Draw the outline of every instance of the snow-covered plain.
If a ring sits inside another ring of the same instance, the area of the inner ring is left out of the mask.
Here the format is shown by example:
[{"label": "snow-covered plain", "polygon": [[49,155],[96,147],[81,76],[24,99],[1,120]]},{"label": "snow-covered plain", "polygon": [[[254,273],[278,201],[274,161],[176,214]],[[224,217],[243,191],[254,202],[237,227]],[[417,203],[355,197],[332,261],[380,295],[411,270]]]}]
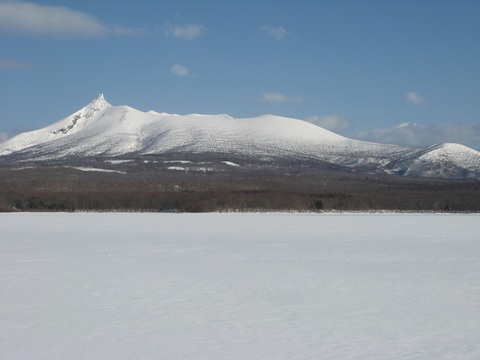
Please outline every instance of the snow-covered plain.
[{"label": "snow-covered plain", "polygon": [[445,214],[145,214],[108,213],[45,214],[0,214],[0,359],[283,359],[480,359],[480,216]]}]

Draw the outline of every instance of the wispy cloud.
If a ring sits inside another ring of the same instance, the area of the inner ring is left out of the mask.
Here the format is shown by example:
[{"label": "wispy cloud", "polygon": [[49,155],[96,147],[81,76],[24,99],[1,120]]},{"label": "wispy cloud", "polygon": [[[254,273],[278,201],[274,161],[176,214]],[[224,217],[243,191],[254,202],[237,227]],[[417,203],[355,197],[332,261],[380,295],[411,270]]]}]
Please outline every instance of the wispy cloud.
[{"label": "wispy cloud", "polygon": [[8,59],[0,59],[0,70],[16,70],[29,69],[33,67],[34,67],[34,65],[22,62],[12,60]]},{"label": "wispy cloud", "polygon": [[290,103],[297,103],[302,101],[301,97],[289,96],[279,92],[267,92],[269,93],[265,93],[258,98],[259,101],[263,103],[275,104]]},{"label": "wispy cloud", "polygon": [[390,128],[382,129],[376,129],[368,131],[364,131],[357,133],[354,137],[358,139],[376,142],[414,146],[424,146],[439,143],[451,142],[458,143],[480,150],[480,124],[473,124],[456,122],[437,125],[425,125],[413,123],[403,123]]},{"label": "wispy cloud", "polygon": [[8,139],[8,137],[6,133],[4,132],[0,132],[0,143]]},{"label": "wispy cloud", "polygon": [[148,32],[146,29],[142,28],[131,28],[119,25],[113,25],[109,27],[109,33],[113,35],[120,36],[142,36],[147,34]]},{"label": "wispy cloud", "polygon": [[0,31],[6,33],[29,35],[60,37],[100,37],[112,34],[117,35],[129,35],[138,34],[139,31],[120,26],[107,26],[95,17],[83,12],[71,9],[61,6],[52,6],[42,5],[26,2],[0,2]]},{"label": "wispy cloud", "polygon": [[329,114],[331,115],[319,116],[312,116],[305,119],[307,121],[317,125],[328,130],[338,132],[343,132],[351,128],[351,122],[345,117],[335,114]]},{"label": "wispy cloud", "polygon": [[206,29],[203,25],[191,23],[184,25],[177,25],[167,24],[166,26],[165,35],[169,37],[181,38],[187,40],[192,40],[201,36]]},{"label": "wispy cloud", "polygon": [[189,69],[186,67],[182,65],[177,63],[178,64],[174,64],[171,68],[171,73],[176,76],[181,77],[185,77],[189,75]]},{"label": "wispy cloud", "polygon": [[282,40],[289,34],[286,29],[280,26],[276,26],[264,25],[260,27],[265,33],[273,38],[278,41]]},{"label": "wispy cloud", "polygon": [[412,91],[405,93],[405,100],[409,103],[420,106],[424,106],[428,104],[428,102],[425,97],[422,96],[416,92]]}]

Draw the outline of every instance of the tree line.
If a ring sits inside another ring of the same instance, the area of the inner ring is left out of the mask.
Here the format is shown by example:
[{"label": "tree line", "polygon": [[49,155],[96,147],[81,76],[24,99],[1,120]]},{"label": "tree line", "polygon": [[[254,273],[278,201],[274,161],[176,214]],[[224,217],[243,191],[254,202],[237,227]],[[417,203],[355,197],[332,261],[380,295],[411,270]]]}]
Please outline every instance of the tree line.
[{"label": "tree line", "polygon": [[387,176],[383,177],[367,177],[353,173],[345,174],[311,172],[305,171],[282,173],[271,171],[200,174],[177,174],[147,171],[123,175],[108,173],[90,173],[57,167],[19,170],[0,170],[0,211],[145,211],[178,212],[247,211],[356,211],[385,210],[420,211],[480,211],[480,181],[435,181]]}]

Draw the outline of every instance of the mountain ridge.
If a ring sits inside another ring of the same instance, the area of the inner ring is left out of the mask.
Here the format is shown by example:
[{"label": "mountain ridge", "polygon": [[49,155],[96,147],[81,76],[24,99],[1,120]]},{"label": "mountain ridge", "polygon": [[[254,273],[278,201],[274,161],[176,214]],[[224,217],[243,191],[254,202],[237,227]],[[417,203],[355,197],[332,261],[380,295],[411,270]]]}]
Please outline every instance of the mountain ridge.
[{"label": "mountain ridge", "polygon": [[355,171],[375,171],[380,173],[419,177],[454,179],[480,179],[480,152],[459,144],[444,143],[425,147],[413,147],[367,142],[347,138],[308,122],[302,120],[272,115],[264,115],[251,118],[235,119],[226,114],[209,115],[197,114],[182,115],[162,113],[151,110],[144,112],[128,106],[112,106],[101,93],[90,103],[63,119],[41,129],[21,134],[0,143],[0,162],[9,160],[41,162],[78,160],[92,157],[125,159],[141,156],[160,156],[176,154],[188,155],[215,154],[229,160],[229,156],[238,156],[252,159],[269,159],[273,162],[285,159],[301,159],[312,162],[320,161]]}]

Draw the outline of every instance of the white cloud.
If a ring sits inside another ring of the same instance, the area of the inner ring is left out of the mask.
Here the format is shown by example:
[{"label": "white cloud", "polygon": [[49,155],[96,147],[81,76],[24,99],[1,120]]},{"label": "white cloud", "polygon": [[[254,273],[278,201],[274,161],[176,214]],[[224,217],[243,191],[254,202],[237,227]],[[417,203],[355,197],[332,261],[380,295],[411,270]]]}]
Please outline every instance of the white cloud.
[{"label": "white cloud", "polygon": [[383,143],[416,146],[425,146],[440,143],[450,142],[462,144],[480,150],[480,124],[471,124],[458,122],[456,123],[450,123],[435,125],[425,125],[413,123],[405,123],[389,128],[358,132],[354,137],[358,139]]},{"label": "white cloud", "polygon": [[260,28],[266,33],[266,34],[274,38],[275,40],[280,41],[282,40],[289,34],[286,29],[280,26],[273,26],[265,25]]},{"label": "white cloud", "polygon": [[138,28],[130,28],[119,25],[114,25],[109,28],[110,33],[114,35],[123,36],[137,36],[146,35],[147,33],[148,32],[144,29]]},{"label": "white cloud", "polygon": [[100,36],[104,35],[108,32],[108,28],[96,19],[88,14],[63,7],[55,6],[47,6],[24,2],[13,3],[0,3],[0,30],[16,33],[39,35],[72,36]]},{"label": "white cloud", "polygon": [[278,92],[270,92],[264,94],[260,96],[258,100],[263,103],[277,104],[297,102],[301,102],[303,100],[299,97],[288,96],[282,93]]},{"label": "white cloud", "polygon": [[14,70],[27,69],[33,67],[33,65],[25,63],[7,59],[0,59],[0,71],[1,69]]},{"label": "white cloud", "polygon": [[171,73],[174,75],[181,77],[185,77],[189,75],[189,69],[177,63],[178,64],[174,64],[171,68]]},{"label": "white cloud", "polygon": [[412,91],[405,93],[405,100],[410,103],[415,105],[422,106],[426,105],[429,103],[428,102],[424,97],[413,91]]},{"label": "white cloud", "polygon": [[339,115],[333,114],[322,116],[312,116],[305,119],[307,121],[317,125],[321,127],[331,131],[342,132],[350,129],[351,125],[350,121],[346,118]]},{"label": "white cloud", "polygon": [[167,28],[165,32],[166,36],[178,38],[182,38],[186,40],[191,40],[199,37],[207,29],[203,25],[190,23],[182,26],[167,24]]},{"label": "white cloud", "polygon": [[142,33],[139,31],[120,26],[108,26],[89,14],[62,6],[52,6],[42,5],[26,2],[0,2],[0,32],[19,34],[60,37],[99,37],[111,34],[118,35],[132,35]]},{"label": "white cloud", "polygon": [[2,132],[0,132],[0,143],[6,140],[7,140],[8,137],[6,133]]}]

